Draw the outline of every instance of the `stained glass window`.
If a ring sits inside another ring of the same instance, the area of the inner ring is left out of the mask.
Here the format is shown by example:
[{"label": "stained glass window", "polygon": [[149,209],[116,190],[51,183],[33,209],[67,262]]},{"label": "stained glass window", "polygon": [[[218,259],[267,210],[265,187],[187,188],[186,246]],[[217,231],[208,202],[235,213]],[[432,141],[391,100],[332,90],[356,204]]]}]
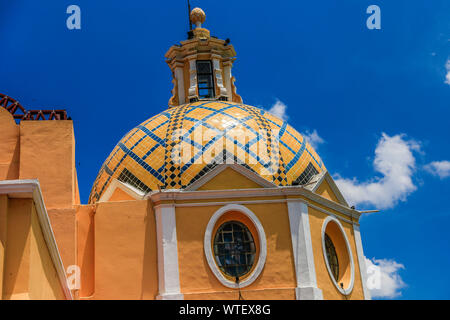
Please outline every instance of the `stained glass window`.
[{"label": "stained glass window", "polygon": [[339,278],[339,263],[335,247],[332,241],[329,236],[325,233],[325,245],[327,258],[329,266],[334,277],[337,282]]},{"label": "stained glass window", "polygon": [[242,223],[235,221],[230,221],[221,225],[216,233],[213,246],[214,246],[214,253],[217,264],[223,273],[234,278],[237,277],[242,277],[250,271],[254,263],[256,251],[253,236],[247,227]]}]

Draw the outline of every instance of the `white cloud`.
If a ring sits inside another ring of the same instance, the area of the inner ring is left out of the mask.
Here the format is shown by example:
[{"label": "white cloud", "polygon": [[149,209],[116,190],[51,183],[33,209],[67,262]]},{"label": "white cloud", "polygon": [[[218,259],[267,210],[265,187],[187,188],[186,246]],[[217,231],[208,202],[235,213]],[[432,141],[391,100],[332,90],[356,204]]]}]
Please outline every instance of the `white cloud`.
[{"label": "white cloud", "polygon": [[445,83],[449,85],[450,85],[450,58],[449,58],[446,63],[446,78]]},{"label": "white cloud", "polygon": [[323,138],[319,136],[316,130],[315,129],[311,132],[307,131],[304,133],[302,133],[305,138],[316,151],[319,145],[324,143],[325,142]]},{"label": "white cloud", "polygon": [[367,272],[367,285],[370,291],[372,298],[395,298],[401,295],[401,289],[405,288],[406,285],[399,274],[400,270],[405,269],[404,265],[396,262],[397,261],[386,259],[376,259],[374,258],[371,260],[365,257]]},{"label": "white cloud", "polygon": [[399,201],[405,201],[408,195],[417,189],[413,182],[412,177],[416,167],[413,151],[420,151],[419,144],[412,140],[405,140],[405,136],[402,133],[391,137],[382,132],[382,136],[378,142],[375,152],[375,158],[373,164],[376,171],[383,176],[374,178],[369,181],[360,183],[356,178],[350,179],[343,178],[337,174],[336,182],[346,198],[351,205],[366,204],[370,204],[380,209],[392,208]]},{"label": "white cloud", "polygon": [[288,120],[287,110],[287,106],[281,101],[277,99],[276,103],[267,111],[273,115],[278,117],[285,121]]},{"label": "white cloud", "polygon": [[424,166],[425,170],[426,170],[434,175],[440,177],[438,178],[443,179],[449,177],[450,177],[450,161],[434,161]]}]

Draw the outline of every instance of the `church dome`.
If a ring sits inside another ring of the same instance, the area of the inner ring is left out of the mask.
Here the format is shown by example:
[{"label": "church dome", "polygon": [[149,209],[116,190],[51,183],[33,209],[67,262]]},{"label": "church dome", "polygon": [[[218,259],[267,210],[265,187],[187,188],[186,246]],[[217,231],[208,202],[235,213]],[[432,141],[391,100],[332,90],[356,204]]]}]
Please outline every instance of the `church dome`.
[{"label": "church dome", "polygon": [[201,101],[172,107],[149,119],[128,132],[115,147],[102,166],[91,191],[89,202],[94,203],[100,199],[112,181],[116,179],[131,186],[144,193],[160,189],[183,189],[199,179],[219,164],[236,163],[254,172],[276,186],[299,185],[307,183],[312,176],[326,170],[318,155],[302,135],[284,121],[261,109],[240,103],[221,101]]}]

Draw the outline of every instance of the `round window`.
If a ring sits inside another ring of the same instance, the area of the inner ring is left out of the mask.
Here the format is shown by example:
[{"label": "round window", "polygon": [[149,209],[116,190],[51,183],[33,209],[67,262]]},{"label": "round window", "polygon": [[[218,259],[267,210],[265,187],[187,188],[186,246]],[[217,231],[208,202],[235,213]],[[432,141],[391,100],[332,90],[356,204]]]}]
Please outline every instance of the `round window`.
[{"label": "round window", "polygon": [[337,288],[342,294],[347,295],[352,291],[354,283],[354,271],[353,258],[348,240],[344,230],[340,222],[336,218],[329,216],[324,221],[322,229],[322,245],[324,258],[331,280]]},{"label": "round window", "polygon": [[218,229],[214,238],[213,248],[216,262],[222,272],[226,275],[233,278],[244,276],[250,272],[254,264],[256,252],[254,239],[248,228],[240,222],[236,221],[228,221],[221,225]]}]

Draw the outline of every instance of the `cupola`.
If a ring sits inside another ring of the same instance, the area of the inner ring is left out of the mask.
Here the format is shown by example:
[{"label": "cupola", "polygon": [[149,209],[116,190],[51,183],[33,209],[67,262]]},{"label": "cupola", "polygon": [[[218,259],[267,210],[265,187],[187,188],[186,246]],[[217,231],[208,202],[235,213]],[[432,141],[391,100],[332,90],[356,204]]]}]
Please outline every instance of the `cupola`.
[{"label": "cupola", "polygon": [[210,35],[210,31],[202,26],[205,21],[206,16],[203,10],[199,8],[194,8],[190,13],[190,25],[194,24],[195,28],[188,31],[188,39],[178,44],[171,47],[165,55],[166,61],[171,69],[173,80],[173,85],[172,96],[169,101],[169,106],[172,107],[201,100],[224,101],[242,103],[242,98],[236,93],[235,80],[231,72],[232,66],[235,59],[236,53],[229,40],[222,40]]}]

